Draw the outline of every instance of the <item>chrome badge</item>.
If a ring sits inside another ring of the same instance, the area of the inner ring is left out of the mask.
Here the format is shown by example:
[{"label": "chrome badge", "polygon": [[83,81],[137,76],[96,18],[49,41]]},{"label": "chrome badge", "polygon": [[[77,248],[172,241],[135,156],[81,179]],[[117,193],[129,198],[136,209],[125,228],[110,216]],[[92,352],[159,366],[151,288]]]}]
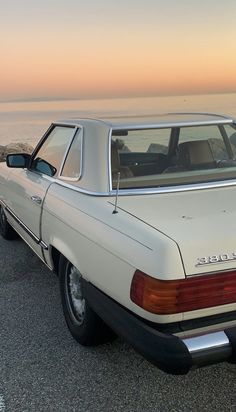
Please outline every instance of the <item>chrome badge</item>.
[{"label": "chrome badge", "polygon": [[236,252],[231,252],[233,253],[225,253],[217,255],[208,256],[199,258],[197,258],[197,264],[194,266],[201,266],[206,265],[223,263],[231,261],[236,260]]}]

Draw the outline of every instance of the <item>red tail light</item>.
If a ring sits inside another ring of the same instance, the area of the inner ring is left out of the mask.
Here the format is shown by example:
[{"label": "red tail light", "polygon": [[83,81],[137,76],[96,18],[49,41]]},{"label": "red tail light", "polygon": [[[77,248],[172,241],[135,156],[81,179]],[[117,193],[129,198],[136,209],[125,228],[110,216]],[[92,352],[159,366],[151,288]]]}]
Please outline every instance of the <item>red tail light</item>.
[{"label": "red tail light", "polygon": [[136,270],[132,281],[130,295],[132,301],[147,311],[158,314],[171,314],[190,311],[222,305],[236,302],[236,270],[217,274],[200,276],[178,280],[166,281],[153,278],[138,270]]}]

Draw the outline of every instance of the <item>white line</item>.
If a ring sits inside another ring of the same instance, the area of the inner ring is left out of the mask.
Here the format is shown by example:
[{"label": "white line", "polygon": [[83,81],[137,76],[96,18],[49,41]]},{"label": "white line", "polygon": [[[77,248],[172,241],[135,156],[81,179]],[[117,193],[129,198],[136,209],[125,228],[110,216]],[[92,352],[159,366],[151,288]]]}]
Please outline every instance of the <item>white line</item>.
[{"label": "white line", "polygon": [[0,394],[0,412],[5,412],[5,404],[3,396]]}]

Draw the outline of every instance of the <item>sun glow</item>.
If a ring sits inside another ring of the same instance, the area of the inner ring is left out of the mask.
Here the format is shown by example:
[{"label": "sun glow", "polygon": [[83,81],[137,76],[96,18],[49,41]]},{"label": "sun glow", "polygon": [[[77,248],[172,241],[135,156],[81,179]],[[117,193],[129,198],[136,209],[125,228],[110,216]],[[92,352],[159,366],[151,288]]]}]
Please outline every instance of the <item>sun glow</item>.
[{"label": "sun glow", "polygon": [[70,0],[74,8],[66,12],[60,5],[56,19],[45,0],[46,11],[42,22],[42,9],[38,15],[28,0],[24,0],[26,13],[17,16],[17,10],[10,14],[9,5],[4,6],[9,12],[9,19],[0,29],[1,36],[5,41],[1,48],[1,73],[0,80],[1,100],[38,97],[68,97],[72,98],[153,95],[227,92],[236,90],[236,59],[233,52],[236,31],[232,16],[232,8],[236,11],[236,4],[232,2],[231,9],[225,10],[218,0],[214,2],[214,11],[210,8],[212,0],[206,0],[204,11],[190,0],[188,4],[176,6],[176,1],[170,0],[164,2],[148,0],[146,10],[138,1],[135,11],[122,0],[120,6],[108,6],[105,0],[101,2],[103,9],[96,9],[96,4],[80,7]]}]

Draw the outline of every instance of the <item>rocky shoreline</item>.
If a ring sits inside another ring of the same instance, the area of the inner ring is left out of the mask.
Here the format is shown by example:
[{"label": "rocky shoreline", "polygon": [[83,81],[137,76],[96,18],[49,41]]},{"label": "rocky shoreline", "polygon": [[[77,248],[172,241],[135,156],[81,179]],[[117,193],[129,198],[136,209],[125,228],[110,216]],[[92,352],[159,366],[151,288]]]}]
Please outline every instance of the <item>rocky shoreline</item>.
[{"label": "rocky shoreline", "polygon": [[27,143],[10,143],[10,144],[3,146],[5,145],[0,145],[0,162],[4,162],[6,159],[7,154],[18,153],[32,153],[33,149],[33,147]]}]

